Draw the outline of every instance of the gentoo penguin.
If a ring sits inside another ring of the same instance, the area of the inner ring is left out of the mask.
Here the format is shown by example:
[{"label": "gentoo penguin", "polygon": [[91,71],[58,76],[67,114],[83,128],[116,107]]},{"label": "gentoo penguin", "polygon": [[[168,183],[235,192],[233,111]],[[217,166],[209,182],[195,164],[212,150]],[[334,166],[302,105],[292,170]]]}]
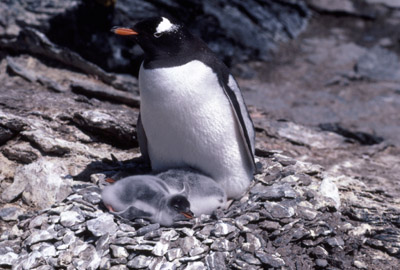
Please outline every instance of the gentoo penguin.
[{"label": "gentoo penguin", "polygon": [[190,210],[190,204],[186,197],[179,193],[171,194],[169,188],[160,178],[149,175],[143,175],[141,176],[131,176],[117,181],[113,184],[105,187],[102,192],[102,199],[104,204],[111,212],[130,220],[137,218],[144,218],[156,223],[166,226],[170,226],[176,221],[188,218],[192,218],[193,214]]},{"label": "gentoo penguin", "polygon": [[181,193],[187,198],[190,203],[192,212],[197,216],[204,214],[211,214],[218,208],[225,208],[227,199],[224,190],[212,179],[202,174],[192,170],[182,169],[172,169],[156,175],[166,183],[171,194]]},{"label": "gentoo penguin", "polygon": [[138,126],[139,145],[144,156],[149,158],[153,171],[163,171],[173,168],[192,168],[205,174],[215,180],[225,191],[229,198],[237,198],[247,189],[255,171],[254,156],[254,128],[237,83],[227,68],[207,46],[204,42],[192,35],[184,26],[164,17],[153,17],[137,23],[132,28],[115,27],[111,30],[118,35],[130,36],[140,45],[144,52],[144,59],[139,72],[139,86],[141,98],[140,114]]}]

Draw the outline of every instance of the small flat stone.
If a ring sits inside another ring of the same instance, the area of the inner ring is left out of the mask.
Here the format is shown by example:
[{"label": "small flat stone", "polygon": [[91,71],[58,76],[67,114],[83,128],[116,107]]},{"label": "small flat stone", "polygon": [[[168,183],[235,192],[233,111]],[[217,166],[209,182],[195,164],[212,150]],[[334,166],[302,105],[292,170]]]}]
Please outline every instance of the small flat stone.
[{"label": "small flat stone", "polygon": [[112,244],[123,245],[135,245],[137,244],[137,240],[133,239],[135,238],[127,237],[119,237],[112,241],[114,243]]},{"label": "small flat stone", "polygon": [[91,193],[84,194],[83,196],[83,200],[84,200],[91,203],[92,204],[96,205],[97,204],[101,202],[101,196],[100,194],[95,192],[91,192]]},{"label": "small flat stone", "polygon": [[130,255],[129,254],[125,248],[120,246],[112,245],[110,245],[111,250],[114,258],[126,258]]},{"label": "small flat stone", "polygon": [[142,236],[148,233],[156,230],[160,228],[160,225],[157,223],[153,224],[151,224],[141,228],[138,230],[137,231],[137,236]]},{"label": "small flat stone", "polygon": [[320,194],[324,196],[332,199],[335,203],[336,209],[339,209],[341,204],[340,195],[339,196],[339,191],[336,185],[336,184],[332,181],[336,179],[332,177],[325,177],[321,183],[319,189]]},{"label": "small flat stone", "polygon": [[276,183],[270,186],[266,186],[260,183],[259,183],[250,190],[251,195],[252,194],[257,194],[261,199],[268,200],[280,200],[284,198],[294,198],[296,197],[296,193],[290,185],[291,184],[285,183]]},{"label": "small flat stone", "polygon": [[218,222],[215,226],[213,231],[211,233],[216,236],[218,237],[225,236],[231,233],[236,230],[239,230],[233,225],[228,223],[222,222]]},{"label": "small flat stone", "polygon": [[211,232],[214,228],[214,226],[212,225],[205,225],[203,229],[195,233],[196,237],[202,240],[210,239],[209,238],[209,237],[211,233]]},{"label": "small flat stone", "polygon": [[292,217],[295,213],[295,211],[292,207],[288,206],[287,206],[273,202],[265,202],[264,205],[267,211],[267,212],[271,214],[273,218],[280,219],[284,218],[288,218]]},{"label": "small flat stone", "polygon": [[33,252],[30,252],[25,260],[23,260],[22,265],[22,269],[32,269],[37,267],[40,265],[40,261],[43,260],[41,255],[40,252],[36,251],[31,251]]},{"label": "small flat stone", "polygon": [[243,252],[239,253],[239,258],[246,262],[247,263],[253,265],[260,265],[261,263],[259,259],[255,258],[252,254],[246,252]]},{"label": "small flat stone", "polygon": [[188,236],[180,240],[180,246],[184,254],[185,255],[189,254],[189,252],[193,250],[193,249],[201,246],[201,242],[196,238],[192,236]]},{"label": "small flat stone", "polygon": [[127,263],[128,268],[139,269],[145,268],[149,266],[153,259],[154,258],[142,255],[138,255],[140,256],[137,256]]},{"label": "small flat stone", "polygon": [[206,266],[207,264],[208,269],[227,269],[226,267],[225,258],[224,254],[221,252],[210,252],[205,258]]},{"label": "small flat stone", "polygon": [[115,233],[117,231],[118,227],[116,223],[114,222],[114,218],[111,214],[107,214],[106,213],[102,214],[98,217],[94,219],[87,221],[87,226],[88,230],[92,232],[95,236],[99,237],[107,233],[111,235]]},{"label": "small flat stone", "polygon": [[67,227],[71,227],[77,224],[81,223],[86,220],[85,219],[81,214],[75,211],[65,211],[67,212],[62,212],[60,215],[60,222],[63,226]]},{"label": "small flat stone", "polygon": [[325,258],[329,255],[328,251],[323,248],[324,247],[318,246],[314,248],[311,252],[315,257],[320,258]]},{"label": "small flat stone", "polygon": [[14,221],[18,220],[18,216],[22,215],[24,213],[23,209],[20,208],[15,206],[10,206],[8,207],[4,207],[0,209],[0,218],[4,221]]},{"label": "small flat stone", "polygon": [[354,260],[353,264],[356,268],[361,269],[368,269],[368,268],[365,262],[362,262],[358,260]]},{"label": "small flat stone", "polygon": [[19,257],[18,254],[17,254],[13,252],[8,252],[4,254],[0,254],[0,265],[9,266],[13,266],[16,262]]},{"label": "small flat stone", "polygon": [[105,234],[99,238],[95,243],[96,250],[101,254],[103,254],[103,256],[108,253],[109,253],[110,237],[110,235],[109,234]]},{"label": "small flat stone", "polygon": [[197,261],[198,261],[204,257],[204,255],[197,255],[195,256],[187,257],[183,257],[179,259],[179,262],[184,263],[192,262]]},{"label": "small flat stone", "polygon": [[205,270],[207,269],[203,262],[189,262],[185,268],[183,269],[186,270]]},{"label": "small flat stone", "polygon": [[236,246],[233,242],[229,241],[226,239],[216,239],[211,246],[211,249],[217,251],[231,251],[235,249],[236,247]]},{"label": "small flat stone", "polygon": [[154,258],[150,265],[149,264],[148,269],[152,269],[163,270],[163,269],[168,270],[175,270],[181,264],[178,262],[170,262],[164,257],[160,257],[158,258]]},{"label": "small flat stone", "polygon": [[167,252],[169,247],[169,243],[165,241],[160,241],[156,243],[156,244],[152,250],[152,254],[156,256],[165,256],[163,255]]},{"label": "small flat stone", "polygon": [[330,246],[333,247],[339,247],[344,246],[344,242],[342,238],[340,237],[334,237],[326,239],[326,243]]},{"label": "small flat stone", "polygon": [[260,239],[255,236],[254,234],[250,233],[246,233],[246,242],[242,244],[242,249],[248,252],[253,253],[259,249],[261,248],[261,243]]},{"label": "small flat stone", "polygon": [[[44,258],[51,257],[55,257],[56,255],[56,247],[55,249],[54,245],[47,243],[40,243],[38,248],[37,249]],[[32,250],[34,250],[33,247]]]},{"label": "small flat stone", "polygon": [[125,265],[114,265],[110,268],[108,269],[112,270],[126,270],[129,268]]},{"label": "small flat stone", "polygon": [[256,252],[255,254],[257,258],[261,259],[260,260],[265,266],[270,267],[279,268],[285,266],[285,263],[283,259],[274,255],[268,254],[264,252]]},{"label": "small flat stone", "polygon": [[315,263],[318,267],[326,268],[324,267],[328,266],[328,261],[324,259],[317,259],[316,258]]},{"label": "small flat stone", "polygon": [[154,247],[151,245],[143,244],[139,244],[141,245],[127,245],[126,248],[130,250],[137,251],[141,251],[150,252],[152,251]]},{"label": "small flat stone", "polygon": [[175,230],[171,229],[170,230],[162,232],[160,238],[161,239],[168,242],[170,241],[174,241],[178,239],[179,237],[179,232],[178,234]]},{"label": "small flat stone", "polygon": [[318,212],[310,208],[302,207],[298,207],[297,209],[299,213],[300,216],[307,220],[314,220],[318,214]]},{"label": "small flat stone", "polygon": [[30,229],[35,228],[41,227],[45,222],[46,224],[49,219],[49,217],[45,215],[40,215],[34,218],[30,221],[29,226]]},{"label": "small flat stone", "polygon": [[175,248],[168,250],[166,254],[166,259],[167,257],[168,261],[173,261],[178,258],[181,258],[183,256],[183,252],[181,248]]},{"label": "small flat stone", "polygon": [[28,246],[40,242],[51,240],[56,238],[56,235],[46,230],[34,230],[30,235],[25,241],[25,244]]}]

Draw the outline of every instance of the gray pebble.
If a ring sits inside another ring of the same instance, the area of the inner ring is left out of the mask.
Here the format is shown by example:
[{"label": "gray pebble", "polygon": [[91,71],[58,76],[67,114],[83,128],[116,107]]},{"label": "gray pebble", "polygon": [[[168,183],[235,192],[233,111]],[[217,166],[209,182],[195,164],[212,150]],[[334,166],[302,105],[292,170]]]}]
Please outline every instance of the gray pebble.
[{"label": "gray pebble", "polygon": [[85,219],[81,214],[75,211],[65,211],[67,212],[62,212],[60,215],[60,223],[65,227],[71,227],[77,224],[81,223],[86,220]]},{"label": "gray pebble", "polygon": [[98,217],[94,219],[87,221],[87,226],[88,230],[92,232],[95,236],[99,237],[107,233],[110,234],[114,234],[117,230],[118,226],[114,223],[114,218],[111,214],[105,213],[103,214],[102,214]]},{"label": "gray pebble", "polygon": [[4,207],[0,209],[0,218],[4,221],[14,221],[18,220],[18,216],[22,215],[24,213],[23,209],[20,208],[15,206],[11,206],[9,207]]},{"label": "gray pebble", "polygon": [[217,251],[231,251],[236,248],[236,246],[233,242],[229,241],[226,239],[221,239],[219,238],[214,241],[211,246],[211,249]]},{"label": "gray pebble", "polygon": [[140,269],[145,268],[149,266],[153,259],[154,258],[142,255],[138,255],[140,256],[137,256],[130,261],[128,262],[127,266],[130,268],[136,269]]},{"label": "gray pebble", "polygon": [[112,256],[115,258],[125,258],[129,256],[129,254],[125,248],[120,246],[112,245],[110,245],[110,248],[112,252]]}]

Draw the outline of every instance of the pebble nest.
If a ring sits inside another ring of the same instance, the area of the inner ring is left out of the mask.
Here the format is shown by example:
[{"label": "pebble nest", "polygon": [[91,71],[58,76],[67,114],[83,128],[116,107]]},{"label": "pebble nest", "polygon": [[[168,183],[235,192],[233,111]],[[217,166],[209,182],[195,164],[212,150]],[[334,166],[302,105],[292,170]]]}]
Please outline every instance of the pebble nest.
[{"label": "pebble nest", "polygon": [[0,260],[3,266],[19,269],[200,269],[305,269],[315,267],[324,267],[334,264],[339,252],[346,256],[345,246],[350,246],[346,241],[345,232],[352,228],[351,224],[342,220],[335,201],[328,197],[321,196],[318,191],[321,181],[317,175],[322,171],[319,166],[294,160],[274,152],[270,158],[260,158],[264,172],[257,175],[247,193],[241,200],[235,201],[225,210],[218,210],[212,215],[203,215],[188,221],[177,222],[173,227],[162,227],[142,219],[131,221],[125,220],[108,212],[102,204],[100,194],[104,179],[103,175],[92,177],[95,183],[75,181],[73,187],[74,192],[63,201],[55,204],[50,208],[33,214],[20,216],[17,224],[0,236]]}]

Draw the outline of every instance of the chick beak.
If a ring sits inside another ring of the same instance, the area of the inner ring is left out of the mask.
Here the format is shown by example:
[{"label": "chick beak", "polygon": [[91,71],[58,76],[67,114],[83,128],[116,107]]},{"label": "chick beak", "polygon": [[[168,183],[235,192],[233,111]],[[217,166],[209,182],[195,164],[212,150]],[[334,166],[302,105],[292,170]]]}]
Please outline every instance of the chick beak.
[{"label": "chick beak", "polygon": [[182,215],[188,219],[192,219],[194,216],[193,211],[192,213],[189,209],[189,211],[183,212],[181,212]]},{"label": "chick beak", "polygon": [[108,210],[112,212],[116,212],[115,211],[112,207],[111,205],[105,205]]},{"label": "chick beak", "polygon": [[138,35],[138,33],[133,30],[129,28],[126,28],[116,26],[111,29],[112,32],[118,35],[128,36],[133,35]]},{"label": "chick beak", "polygon": [[117,182],[112,178],[106,178],[105,181],[111,184]]}]

